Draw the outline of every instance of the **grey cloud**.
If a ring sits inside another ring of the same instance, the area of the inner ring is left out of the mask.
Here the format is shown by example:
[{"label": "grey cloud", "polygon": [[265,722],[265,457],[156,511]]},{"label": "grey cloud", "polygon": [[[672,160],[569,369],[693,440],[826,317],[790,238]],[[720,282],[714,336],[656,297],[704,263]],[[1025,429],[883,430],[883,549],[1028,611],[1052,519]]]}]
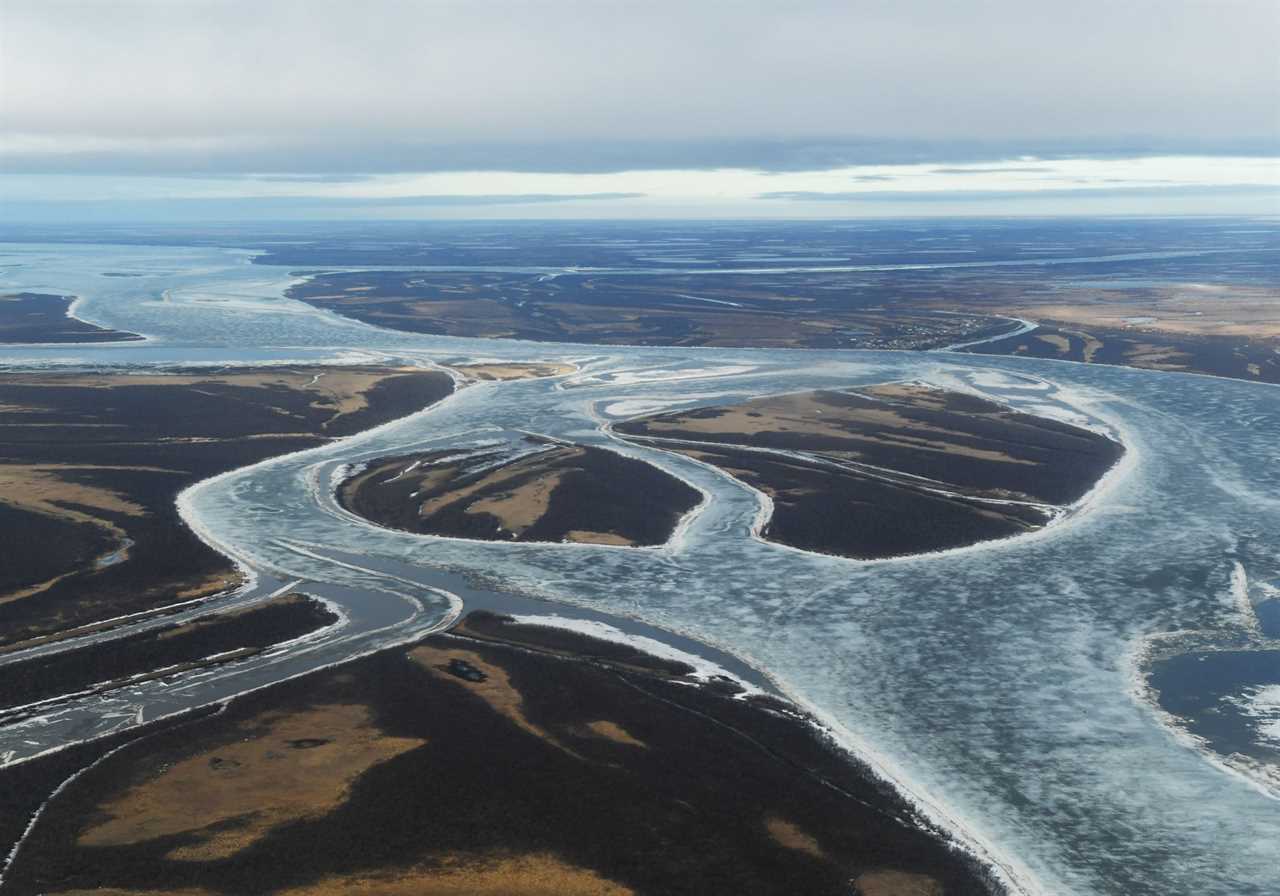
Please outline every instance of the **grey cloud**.
[{"label": "grey cloud", "polygon": [[[246,179],[263,182],[292,183],[349,183],[366,182],[373,179],[373,175],[367,174],[334,174],[330,173],[302,174],[248,174]],[[239,177],[239,175],[228,175],[228,177]]]},{"label": "grey cloud", "polygon": [[966,168],[946,167],[933,169],[931,173],[949,175],[976,175],[996,173],[1030,173],[1045,174],[1053,172],[1055,169],[1048,167],[989,166],[991,167],[970,167]]},{"label": "grey cloud", "polygon": [[1231,152],[1280,142],[1280,91],[1273,54],[1280,32],[1273,0],[1220,3],[1090,0],[1060,5],[1007,0],[891,2],[870,0],[617,3],[584,1],[432,3],[403,0],[158,3],[5,0],[0,79],[4,84],[5,134],[16,142],[1,164],[7,172],[181,173],[240,172],[339,174],[468,169],[585,172],[643,168],[743,166],[777,171],[828,168],[850,163],[1014,161],[1018,155],[1142,154],[1153,150]]},{"label": "grey cloud", "polygon": [[1177,197],[1251,195],[1280,197],[1280,187],[1254,184],[1230,184],[1226,185],[1199,185],[1037,189],[1033,190],[984,190],[916,191],[888,190],[853,192],[782,191],[757,194],[756,199],[812,202],[929,203],[961,203],[993,201],[1132,197]]},{"label": "grey cloud", "polygon": [[291,173],[233,172],[196,172],[185,167],[175,172],[167,172],[168,177],[187,178],[194,178],[202,180],[244,180],[260,183],[366,183],[376,178],[376,174]]},{"label": "grey cloud", "polygon": [[831,169],[856,165],[997,163],[1024,156],[1051,160],[1081,158],[1121,159],[1165,155],[1280,156],[1280,139],[1199,140],[1195,139],[1136,140],[1070,139],[1051,140],[763,139],[635,141],[601,140],[487,143],[446,145],[392,140],[346,143],[331,141],[200,152],[181,150],[147,152],[13,153],[1,157],[0,166],[8,174],[108,174],[192,177],[239,177],[249,173],[259,179],[299,180],[313,178],[318,182],[356,181],[377,174],[489,170],[586,174],[641,170],[743,168],[780,173]]},{"label": "grey cloud", "polygon": [[186,198],[143,200],[30,200],[5,202],[5,218],[10,221],[182,220],[274,219],[301,216],[316,218],[329,214],[339,217],[383,214],[400,210],[530,206],[576,202],[596,202],[644,198],[644,193],[612,193],[560,194],[427,195],[395,197],[308,197]]}]

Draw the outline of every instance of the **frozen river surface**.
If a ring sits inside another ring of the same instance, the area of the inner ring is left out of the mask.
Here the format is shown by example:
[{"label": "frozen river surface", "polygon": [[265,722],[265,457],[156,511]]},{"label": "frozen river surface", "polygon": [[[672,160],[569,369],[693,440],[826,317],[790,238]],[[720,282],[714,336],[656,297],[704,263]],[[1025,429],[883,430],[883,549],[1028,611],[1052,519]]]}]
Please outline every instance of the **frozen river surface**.
[{"label": "frozen river surface", "polygon": [[[423,364],[466,359],[572,360],[580,371],[565,378],[471,385],[430,410],[335,444],[273,460],[202,483],[183,496],[183,514],[202,536],[259,575],[258,595],[300,579],[342,608],[349,621],[334,632],[174,685],[155,683],[0,730],[0,753],[18,759],[73,739],[220,698],[433,630],[485,589],[521,593],[632,618],[689,635],[749,661],[917,799],[925,811],[985,852],[1020,890],[1057,894],[1271,894],[1280,891],[1280,806],[1272,767],[1203,750],[1149,704],[1139,671],[1153,638],[1175,632],[1231,637],[1253,628],[1250,601],[1280,579],[1280,388],[1190,375],[954,354],[599,347],[468,340],[390,332],[348,321],[281,297],[288,270],[249,264],[246,254],[210,249],[10,245],[0,273],[0,288],[81,295],[76,314],[95,323],[147,335],[148,341],[110,346],[6,347],[0,359],[8,367],[397,360]],[[852,562],[767,544],[751,535],[762,511],[759,494],[689,459],[614,441],[603,424],[634,414],[817,387],[838,387],[908,378],[978,392],[1027,410],[1106,429],[1127,443],[1126,458],[1070,517],[1037,534],[943,554],[880,562]],[[531,432],[603,446],[645,459],[691,482],[708,496],[668,545],[659,548],[481,543],[390,532],[356,519],[334,505],[331,485],[347,465],[384,454],[506,440]]]}]

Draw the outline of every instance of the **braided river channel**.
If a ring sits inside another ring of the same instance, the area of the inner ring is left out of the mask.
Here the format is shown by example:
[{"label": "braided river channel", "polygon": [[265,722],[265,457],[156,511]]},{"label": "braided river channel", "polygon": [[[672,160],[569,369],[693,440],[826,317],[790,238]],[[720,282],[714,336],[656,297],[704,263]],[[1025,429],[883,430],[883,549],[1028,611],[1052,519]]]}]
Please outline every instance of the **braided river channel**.
[{"label": "braided river channel", "polygon": [[[2,347],[0,365],[9,370],[394,362],[422,366],[476,360],[572,362],[577,371],[560,377],[471,384],[423,412],[319,448],[273,459],[197,484],[179,499],[183,517],[200,536],[250,572],[250,585],[212,605],[243,606],[297,582],[341,611],[342,624],[238,662],[62,704],[0,730],[0,760],[9,763],[408,641],[447,625],[465,608],[522,601],[544,613],[613,620],[634,633],[696,640],[716,664],[802,704],[842,743],[905,791],[924,814],[994,864],[1014,891],[1052,894],[1263,894],[1280,892],[1280,724],[1255,699],[1269,681],[1201,675],[1222,693],[1213,707],[1237,713],[1240,732],[1231,743],[1197,734],[1193,722],[1161,711],[1147,677],[1151,660],[1187,650],[1252,657],[1279,675],[1280,643],[1255,614],[1280,584],[1280,387],[1203,376],[960,353],[617,347],[453,338],[394,332],[361,324],[283,297],[291,269],[251,263],[249,252],[206,248],[12,244],[5,246],[0,289],[75,295],[77,317],[148,338],[119,344]],[[1125,457],[1071,513],[1038,533],[938,554],[869,562],[808,553],[763,541],[754,534],[767,508],[760,493],[693,459],[617,440],[607,424],[632,416],[809,389],[895,381],[918,381],[980,394],[1022,410],[1097,428],[1125,443]],[[604,447],[649,462],[697,487],[705,499],[660,547],[478,542],[389,531],[359,519],[336,505],[333,486],[352,465],[381,456],[516,440],[528,433]]]}]

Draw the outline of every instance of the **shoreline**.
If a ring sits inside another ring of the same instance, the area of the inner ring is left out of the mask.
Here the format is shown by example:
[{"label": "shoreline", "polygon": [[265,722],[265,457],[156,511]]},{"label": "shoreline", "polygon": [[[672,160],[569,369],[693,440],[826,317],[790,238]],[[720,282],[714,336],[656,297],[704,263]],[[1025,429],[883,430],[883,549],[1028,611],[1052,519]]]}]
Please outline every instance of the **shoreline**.
[{"label": "shoreline", "polygon": [[107,342],[103,344],[114,344],[118,342],[138,343],[155,342],[156,338],[148,334],[129,331],[117,331],[107,326],[82,317],[77,313],[80,305],[85,301],[86,297],[82,295],[76,295],[68,306],[66,313],[67,317],[93,327],[116,332],[128,333],[125,337],[114,342]]},{"label": "shoreline", "polygon": [[[1211,766],[1268,798],[1280,802],[1280,768],[1259,763],[1235,753],[1228,755],[1210,745],[1207,738],[1191,730],[1182,718],[1164,707],[1161,703],[1158,690],[1150,683],[1155,656],[1160,650],[1160,642],[1188,636],[1201,636],[1211,645],[1214,632],[1202,630],[1137,633],[1124,653],[1130,668],[1127,693],[1133,703],[1151,715],[1165,734],[1176,744]],[[1220,648],[1224,652],[1265,652],[1280,649],[1280,642],[1273,639],[1271,645],[1257,642],[1268,640],[1256,637],[1243,644]],[[1206,645],[1198,645],[1171,653],[1166,659],[1195,652]],[[1228,630],[1218,633],[1218,638],[1231,634]]]},{"label": "shoreline", "polygon": [[1034,878],[1029,871],[1021,870],[1016,859],[1003,857],[967,824],[945,809],[940,801],[905,780],[905,776],[894,770],[895,764],[891,757],[874,747],[863,737],[840,723],[748,652],[719,643],[711,639],[667,626],[659,626],[634,616],[617,612],[605,613],[567,601],[542,598],[560,612],[569,609],[630,620],[652,630],[666,632],[732,657],[758,674],[774,691],[803,712],[812,730],[838,748],[852,764],[864,766],[922,816],[921,820],[936,824],[935,830],[946,841],[959,847],[996,873],[1008,896],[1047,896],[1047,892],[1033,882]]},{"label": "shoreline", "polygon": [[[997,874],[1007,892],[1030,894],[1038,892],[1015,883],[1020,876],[1009,874],[1009,862],[999,860],[951,814],[941,810],[933,799],[908,785],[891,770],[892,761],[868,746],[861,738],[834,722],[819,709],[794,693],[787,684],[742,651],[734,650],[632,618],[650,632],[662,632],[728,655],[754,671],[806,715],[805,725],[840,751],[851,768],[862,767],[871,770],[874,779],[888,786],[909,806],[916,817],[913,823],[961,851]],[[226,708],[236,701],[308,675],[321,673],[346,666],[372,655],[390,653],[422,640],[421,633],[406,641],[392,644],[381,644],[334,663],[325,664],[285,678],[241,691],[209,704],[191,707],[147,720],[141,731],[157,723],[171,723],[190,713],[198,717],[214,707]],[[561,627],[573,632],[573,622],[587,618],[580,608],[564,600],[551,601],[535,599],[547,613],[538,617],[537,625],[550,628]],[[129,728],[88,740],[71,743],[20,760],[13,767],[60,752],[114,737],[129,738],[121,748],[135,741],[130,736],[141,729]],[[452,600],[454,611],[434,626],[432,632],[440,634],[452,632],[469,608],[455,595]],[[618,643],[629,643],[633,637],[617,627]],[[748,695],[755,689],[750,683],[739,678]],[[621,614],[595,612],[591,615],[618,618]],[[210,479],[217,479],[238,471],[229,471]],[[332,633],[333,625],[321,634]],[[669,639],[663,638],[660,643],[669,644]],[[675,647],[677,654],[686,652]]]},{"label": "shoreline", "polygon": [[[973,832],[971,827],[943,808],[939,800],[906,783],[903,776],[893,770],[895,763],[888,755],[870,745],[867,740],[839,722],[805,697],[784,679],[744,651],[729,648],[702,637],[633,619],[655,630],[665,631],[732,656],[752,669],[771,685],[772,689],[801,711],[804,723],[816,734],[832,743],[855,765],[860,765],[872,772],[876,779],[888,785],[919,816],[912,821],[936,833],[943,841],[959,848],[996,874],[1007,896],[1045,896],[1047,891],[1032,883],[1030,871],[1021,870],[1016,860],[1000,857]],[[537,625],[563,628],[568,631],[579,631],[568,617],[560,624],[554,615],[541,618]]]},{"label": "shoreline", "polygon": [[[1048,536],[1066,529],[1066,524],[1083,516],[1137,465],[1139,454],[1135,441],[1118,421],[1108,418],[1105,423],[1112,428],[1113,433],[1101,433],[1121,445],[1122,452],[1085,493],[1050,518],[1044,525],[1032,530],[1001,537],[984,539],[967,545],[878,558],[858,558],[808,549],[765,538],[761,533],[774,513],[774,499],[765,492],[712,464],[659,445],[645,444],[639,447],[676,457],[699,466],[728,481],[746,488],[757,496],[758,506],[749,536],[762,545],[816,557],[837,558],[843,562],[863,566],[917,561],[921,559],[953,556]],[[1001,404],[1013,410],[1043,418],[1046,414],[1022,411],[1004,396],[997,396],[966,384],[951,383],[945,387]],[[601,431],[608,437],[623,445],[634,447],[638,444],[612,433],[613,420],[601,422]],[[688,485],[703,492],[708,503],[712,497],[694,483],[672,472]],[[705,502],[691,509],[685,517],[689,519],[704,508]],[[1075,395],[1078,402],[1088,403],[1078,391]],[[671,541],[655,547],[660,550],[671,546]],[[914,379],[890,382],[928,382]]]},{"label": "shoreline", "polygon": [[[686,726],[692,725],[705,736],[718,737],[727,744],[738,744],[739,753],[745,749],[749,755],[758,757],[754,761],[774,770],[771,774],[780,774],[793,783],[779,791],[776,784],[757,783],[748,786],[765,788],[760,793],[777,793],[775,798],[796,806],[810,806],[807,810],[792,809],[806,815],[812,812],[832,812],[831,808],[821,809],[818,804],[809,801],[834,786],[834,795],[820,798],[818,802],[829,806],[848,805],[840,814],[852,811],[855,804],[860,804],[861,822],[852,816],[842,823],[842,827],[865,825],[868,819],[879,816],[894,820],[901,828],[891,827],[874,836],[875,842],[883,844],[901,842],[908,851],[900,854],[888,867],[900,869],[904,877],[911,877],[917,872],[933,874],[938,872],[925,872],[923,868],[934,867],[928,863],[944,863],[938,867],[952,868],[946,875],[960,874],[966,883],[961,883],[957,892],[1028,892],[1023,890],[1012,890],[1002,882],[1006,876],[983,859],[984,853],[976,850],[922,817],[917,805],[890,777],[874,773],[874,767],[852,755],[847,745],[800,706],[789,712],[781,704],[757,702],[761,700],[773,701],[777,698],[763,696],[760,692],[726,690],[723,680],[713,676],[700,681],[682,681],[688,674],[681,671],[680,651],[656,658],[648,651],[610,656],[610,652],[616,648],[602,648],[608,642],[627,649],[633,648],[626,636],[604,642],[594,639],[595,632],[576,632],[569,628],[565,637],[553,633],[566,631],[559,623],[569,621],[556,617],[538,616],[533,619],[513,621],[515,629],[506,634],[509,624],[501,621],[504,617],[487,614],[488,620],[483,628],[473,631],[469,630],[485,612],[481,610],[477,616],[469,614],[449,627],[429,636],[398,645],[382,647],[366,656],[345,661],[334,666],[312,670],[302,677],[311,677],[314,683],[305,686],[297,682],[276,682],[209,706],[191,708],[172,716],[152,721],[142,728],[115,733],[114,737],[123,739],[122,743],[106,746],[106,752],[93,758],[88,764],[71,772],[41,803],[27,822],[22,834],[11,850],[9,859],[0,873],[0,881],[15,867],[21,880],[27,879],[35,867],[48,866],[49,849],[62,850],[71,848],[65,839],[68,821],[84,817],[85,795],[77,783],[86,777],[93,778],[97,769],[124,752],[126,764],[129,752],[135,753],[134,768],[140,761],[145,768],[151,768],[152,760],[145,758],[160,744],[173,741],[176,731],[188,729],[182,739],[188,743],[182,755],[207,748],[205,740],[189,729],[194,725],[197,730],[219,724],[217,720],[231,716],[240,718],[254,711],[254,707],[265,707],[269,712],[297,711],[297,700],[302,699],[302,708],[309,706],[319,710],[316,701],[324,702],[332,698],[310,696],[317,687],[322,691],[331,686],[323,683],[353,677],[380,693],[389,685],[393,693],[398,686],[392,685],[383,672],[369,680],[362,670],[372,663],[374,668],[391,668],[390,664],[403,662],[404,657],[416,656],[426,649],[429,655],[457,655],[457,650],[478,651],[488,665],[481,664],[480,668],[490,677],[497,674],[501,683],[523,665],[533,663],[532,669],[544,668],[543,672],[530,679],[524,672],[521,679],[510,680],[525,696],[524,710],[516,703],[518,718],[511,717],[526,734],[536,734],[557,751],[582,759],[577,753],[589,747],[593,750],[606,749],[604,742],[597,740],[565,740],[566,736],[578,730],[572,725],[565,729],[559,722],[553,728],[543,714],[556,706],[575,707],[574,701],[564,705],[563,697],[557,697],[550,703],[545,702],[551,694],[562,694],[565,687],[575,694],[584,675],[603,683],[633,678],[639,689],[631,690],[636,685],[629,685],[616,692],[619,696],[633,694],[618,704],[618,696],[607,700],[600,706],[608,706],[606,717],[619,719],[620,728],[612,722],[591,723],[615,727],[601,729],[603,736],[632,746],[608,746],[606,752],[613,757],[604,770],[590,773],[614,775],[606,769],[618,762],[631,769],[631,759],[643,759],[650,748],[658,749],[659,745],[650,739],[656,735],[654,728],[636,728],[634,713],[639,712],[653,716],[652,723],[665,731],[667,724],[658,720],[666,718]],[[716,776],[730,775],[728,780],[736,780],[732,771],[740,760],[721,751],[704,753],[695,746],[691,752],[685,748],[681,774],[702,774],[698,770],[718,769]],[[800,756],[813,749],[830,751],[825,771],[822,764],[790,766]],[[385,717],[379,709],[378,725],[391,725],[398,730],[399,724],[396,719],[418,718],[417,713],[398,710],[393,717]],[[458,774],[467,774],[461,767],[441,776],[435,776],[419,786],[429,788],[446,785],[448,780]],[[832,782],[827,776],[835,773],[836,780],[863,781],[858,787],[868,788],[862,797],[856,797],[841,784]],[[380,874],[394,873],[405,864],[401,861],[373,860]],[[465,680],[462,685],[477,680],[470,677],[476,660],[464,664],[451,674]],[[808,827],[804,822],[806,829],[821,833],[824,853],[831,848],[827,838],[837,836],[834,829]],[[784,741],[773,742],[780,736],[801,738],[780,754],[774,752]],[[504,806],[508,798],[501,787],[485,798]],[[534,698],[525,688],[537,681],[545,682],[541,687],[545,696]],[[866,865],[865,860],[852,866],[863,869],[860,874],[883,866],[883,860]],[[806,834],[802,838],[800,847],[788,844],[788,849],[809,852],[811,848],[804,844],[813,840]],[[449,683],[450,677],[439,678],[440,673],[433,673],[446,691],[458,686]],[[724,848],[735,850],[745,848],[745,843],[732,838]],[[599,805],[599,811],[614,812],[614,797]],[[121,779],[119,770],[107,774],[110,781],[137,779],[127,774]],[[27,860],[31,868],[17,862],[32,849],[36,850],[36,858]],[[70,788],[76,788],[80,794],[72,793],[69,803],[56,801]],[[772,881],[769,889],[750,892],[775,892],[780,881],[766,875],[765,879]],[[615,862],[623,856],[609,851],[614,847],[607,847],[605,854],[609,863]],[[600,873],[608,874],[610,863],[603,866],[587,866]],[[492,657],[508,657],[500,661],[497,668],[509,670],[494,672]],[[497,703],[492,706],[504,715],[513,710],[501,709],[507,703]],[[473,735],[466,734],[469,723],[464,722],[462,738],[469,742]],[[654,811],[633,806],[624,811],[629,813]],[[590,707],[582,709],[583,718],[594,718]],[[914,855],[920,855],[925,866],[914,866]],[[811,859],[782,851],[806,864]],[[993,874],[1004,890],[993,890]],[[802,778],[793,780],[788,777],[798,771],[804,772]],[[835,860],[839,853],[828,853],[823,861]],[[681,742],[681,736],[673,732],[666,736]],[[693,800],[706,799],[689,792],[687,798]],[[587,767],[571,764],[571,768],[582,768],[581,774],[587,774]],[[135,891],[139,893],[157,892],[149,887]],[[561,608],[548,608],[562,618]],[[97,785],[89,783],[90,788],[106,786],[101,779]],[[584,693],[581,699],[599,701],[599,697],[587,697]],[[94,752],[91,744],[76,745]],[[674,867],[659,872],[665,874],[675,873]],[[945,876],[950,884],[962,879]],[[52,829],[45,821],[46,816],[52,818]],[[516,780],[523,781],[523,772],[518,772]],[[790,758],[786,757],[797,749],[801,752]],[[811,743],[811,747],[800,749],[800,744]],[[640,892],[666,892],[665,889],[653,891],[645,889]],[[113,882],[108,879],[100,884],[109,886]],[[554,712],[576,712],[570,708]],[[739,797],[750,801],[756,797],[748,796]],[[727,710],[731,714],[717,721]],[[148,770],[147,775],[153,779],[156,775]],[[869,844],[866,848],[881,849],[885,846],[874,847]],[[572,735],[578,739],[587,732]],[[615,807],[621,812],[623,804],[619,803]],[[467,824],[455,818],[454,824]],[[211,749],[218,749],[216,738]],[[511,844],[518,850],[518,839]],[[47,856],[42,864],[40,855]],[[592,756],[590,750],[582,756]],[[842,802],[853,799],[853,804]],[[892,832],[901,829],[901,835]],[[616,689],[620,685],[607,685]],[[757,730],[755,724],[764,725]],[[591,841],[595,834],[587,835]],[[59,891],[51,887],[48,892]],[[489,632],[496,625],[498,630]],[[628,656],[636,656],[634,662]],[[675,709],[663,709],[668,705]],[[659,768],[667,768],[664,762]],[[643,772],[648,776],[655,772]],[[847,857],[840,862],[851,861]],[[659,665],[650,667],[651,662]]]}]

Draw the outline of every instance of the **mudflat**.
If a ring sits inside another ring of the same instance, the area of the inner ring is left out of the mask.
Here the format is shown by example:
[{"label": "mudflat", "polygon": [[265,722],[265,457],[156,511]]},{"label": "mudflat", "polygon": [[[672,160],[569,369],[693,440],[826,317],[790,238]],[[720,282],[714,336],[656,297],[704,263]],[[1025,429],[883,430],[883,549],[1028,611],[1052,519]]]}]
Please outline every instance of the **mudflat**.
[{"label": "mudflat", "polygon": [[448,366],[466,378],[481,381],[502,381],[559,376],[574,372],[574,365],[567,363],[532,362],[528,363],[490,362],[480,363],[453,364]]}]

